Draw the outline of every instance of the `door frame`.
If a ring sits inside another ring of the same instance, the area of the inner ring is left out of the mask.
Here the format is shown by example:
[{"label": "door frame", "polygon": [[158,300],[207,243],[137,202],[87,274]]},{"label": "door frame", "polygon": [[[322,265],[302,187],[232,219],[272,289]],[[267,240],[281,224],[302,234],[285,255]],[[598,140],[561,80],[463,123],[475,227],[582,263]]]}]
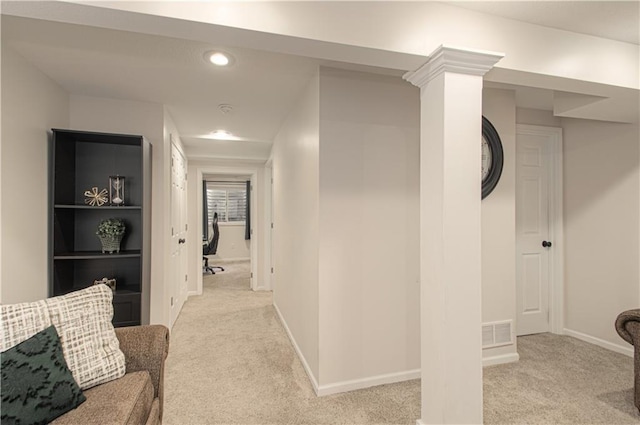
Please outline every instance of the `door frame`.
[{"label": "door frame", "polygon": [[563,143],[562,128],[520,124],[516,124],[516,150],[518,146],[518,135],[526,135],[547,136],[552,142],[549,175],[549,213],[550,221],[549,236],[554,245],[555,249],[550,251],[549,262],[549,293],[550,331],[555,334],[564,334],[564,238],[563,207]]},{"label": "door frame", "polygon": [[[258,213],[258,189],[261,183],[259,177],[258,168],[237,167],[231,166],[201,165],[196,167],[196,195],[197,201],[194,207],[197,209],[196,231],[197,239],[198,246],[193,248],[198,250],[198,258],[202,258],[202,247],[200,239],[203,232],[202,226],[203,220],[203,213],[202,209],[203,201],[203,177],[205,174],[238,175],[238,174],[250,176],[252,189],[250,195],[251,209],[250,213],[252,233],[251,238],[250,256],[252,277],[251,280],[251,290],[265,290],[264,284],[259,284],[264,278],[261,274],[258,267],[258,247],[260,243],[260,231],[262,223],[260,223]],[[197,278],[195,295],[201,295],[203,291],[202,261],[197,261],[198,267],[195,271]]]}]

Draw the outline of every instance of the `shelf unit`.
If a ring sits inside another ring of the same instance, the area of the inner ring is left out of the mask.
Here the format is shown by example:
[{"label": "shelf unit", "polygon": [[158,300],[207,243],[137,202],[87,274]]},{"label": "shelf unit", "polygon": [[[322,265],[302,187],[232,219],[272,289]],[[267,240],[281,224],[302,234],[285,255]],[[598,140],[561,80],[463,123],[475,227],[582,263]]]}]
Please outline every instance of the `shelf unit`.
[{"label": "shelf unit", "polygon": [[[61,295],[90,286],[97,280],[107,277],[116,279],[116,290],[114,294],[114,315],[113,322],[115,326],[129,326],[149,323],[150,265],[150,220],[151,146],[142,136],[100,133],[57,129],[53,129],[51,148],[50,183],[49,253],[50,258],[49,285],[49,296]],[[109,176],[118,174],[125,177],[125,206],[90,206],[85,204],[84,192],[94,187],[108,190]],[[100,221],[107,218],[122,218],[127,228],[118,253],[109,254],[101,252],[101,244],[95,232]]]}]

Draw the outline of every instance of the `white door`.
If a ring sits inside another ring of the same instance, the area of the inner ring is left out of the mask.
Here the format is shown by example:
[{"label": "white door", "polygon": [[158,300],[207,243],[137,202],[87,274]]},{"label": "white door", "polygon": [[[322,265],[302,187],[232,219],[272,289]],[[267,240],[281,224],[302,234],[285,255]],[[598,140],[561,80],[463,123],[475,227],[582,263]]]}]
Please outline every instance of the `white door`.
[{"label": "white door", "polygon": [[171,326],[174,323],[186,299],[187,291],[187,255],[186,246],[187,224],[186,219],[187,215],[186,210],[186,161],[176,146],[172,142],[171,147],[171,233],[171,269],[172,273],[171,288]]},{"label": "white door", "polygon": [[554,248],[553,242],[550,238],[550,231],[552,227],[550,211],[550,195],[553,190],[552,156],[554,151],[553,140],[548,134],[536,134],[536,132],[517,133],[516,150],[516,254],[517,336],[550,331],[550,296],[551,285],[550,260],[551,252]]}]

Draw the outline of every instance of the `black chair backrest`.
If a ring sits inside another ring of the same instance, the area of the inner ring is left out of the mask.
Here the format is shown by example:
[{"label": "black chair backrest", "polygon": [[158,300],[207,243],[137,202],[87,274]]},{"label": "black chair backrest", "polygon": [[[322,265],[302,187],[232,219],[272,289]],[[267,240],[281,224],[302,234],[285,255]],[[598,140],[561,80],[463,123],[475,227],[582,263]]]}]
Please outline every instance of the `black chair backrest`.
[{"label": "black chair backrest", "polygon": [[213,223],[213,236],[209,243],[203,247],[203,255],[216,255],[217,249],[219,238],[219,234],[218,217],[217,212],[214,212]]}]

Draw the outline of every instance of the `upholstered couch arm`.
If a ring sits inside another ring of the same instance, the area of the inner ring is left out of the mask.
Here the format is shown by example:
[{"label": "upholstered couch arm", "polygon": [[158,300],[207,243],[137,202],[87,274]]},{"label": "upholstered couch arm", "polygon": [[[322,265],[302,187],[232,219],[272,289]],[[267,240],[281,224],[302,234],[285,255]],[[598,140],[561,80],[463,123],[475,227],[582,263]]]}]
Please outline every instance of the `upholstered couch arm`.
[{"label": "upholstered couch arm", "polygon": [[129,327],[117,328],[115,330],[120,344],[120,348],[124,354],[126,363],[126,373],[145,370],[149,372],[153,384],[155,396],[159,398],[160,412],[160,417],[162,419],[164,363],[168,354],[169,342],[169,331],[164,325],[145,325]]},{"label": "upholstered couch arm", "polygon": [[629,310],[622,313],[617,317],[615,325],[618,333],[624,340],[640,349],[640,309],[635,309],[633,310]]}]

